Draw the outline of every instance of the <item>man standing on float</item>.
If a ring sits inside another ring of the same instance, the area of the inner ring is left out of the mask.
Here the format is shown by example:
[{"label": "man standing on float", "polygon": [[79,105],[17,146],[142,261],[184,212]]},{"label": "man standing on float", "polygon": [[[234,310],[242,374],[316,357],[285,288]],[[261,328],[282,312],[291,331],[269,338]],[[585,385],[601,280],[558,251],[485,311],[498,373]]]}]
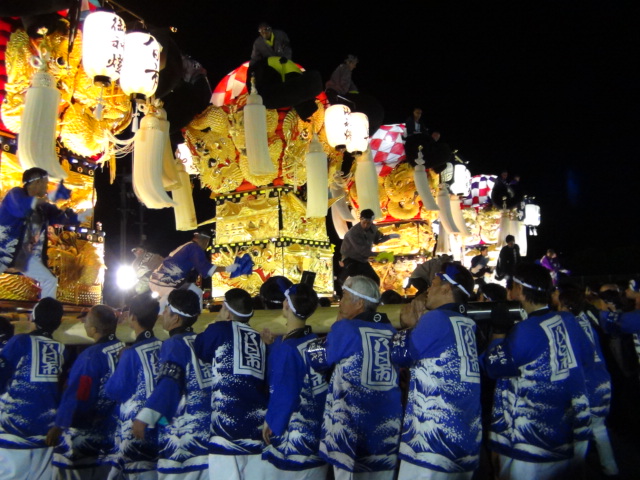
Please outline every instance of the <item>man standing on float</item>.
[{"label": "man standing on float", "polygon": [[379,285],[381,281],[369,262],[369,258],[372,254],[372,245],[382,243],[394,238],[399,238],[400,234],[383,235],[373,223],[375,213],[370,209],[364,209],[360,215],[360,222],[352,227],[345,235],[340,249],[341,257],[340,265],[343,269],[339,277],[341,286],[347,278],[351,276],[361,275],[372,279]]}]

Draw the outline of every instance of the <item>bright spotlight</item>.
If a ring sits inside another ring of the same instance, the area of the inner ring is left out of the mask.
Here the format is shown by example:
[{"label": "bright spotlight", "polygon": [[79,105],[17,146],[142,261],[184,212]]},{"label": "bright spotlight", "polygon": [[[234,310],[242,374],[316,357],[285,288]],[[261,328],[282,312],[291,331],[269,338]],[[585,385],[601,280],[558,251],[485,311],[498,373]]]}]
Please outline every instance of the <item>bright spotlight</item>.
[{"label": "bright spotlight", "polygon": [[118,287],[122,290],[129,290],[135,286],[138,280],[135,271],[132,266],[124,265],[119,267],[116,273],[116,283]]},{"label": "bright spotlight", "polygon": [[159,298],[159,296],[160,296],[158,292],[152,291],[151,296],[151,297],[155,299]]}]

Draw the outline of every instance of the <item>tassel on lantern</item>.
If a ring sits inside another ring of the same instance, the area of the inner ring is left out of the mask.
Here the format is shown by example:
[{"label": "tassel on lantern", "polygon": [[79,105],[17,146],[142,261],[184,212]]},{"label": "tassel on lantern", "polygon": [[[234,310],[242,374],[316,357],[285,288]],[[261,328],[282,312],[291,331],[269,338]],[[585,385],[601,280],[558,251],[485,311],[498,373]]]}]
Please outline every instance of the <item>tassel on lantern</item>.
[{"label": "tassel on lantern", "polygon": [[173,191],[173,199],[176,204],[174,207],[175,220],[176,224],[176,229],[180,231],[188,231],[197,229],[197,221],[194,203],[190,178],[183,165],[179,163],[176,168],[179,184],[178,188]]},{"label": "tassel on lantern", "polygon": [[450,204],[452,216],[455,225],[457,229],[462,237],[468,237],[472,235],[467,226],[462,213],[460,206],[460,196],[452,194],[450,197]]},{"label": "tassel on lantern", "polygon": [[338,172],[334,174],[334,179],[330,186],[331,199],[338,199],[331,205],[331,215],[334,227],[340,239],[343,239],[345,234],[349,229],[347,222],[353,222],[357,221],[354,217],[345,199],[346,195],[345,186],[345,180],[341,175],[342,172]]},{"label": "tassel on lantern", "polygon": [[167,194],[162,185],[162,178],[164,151],[166,146],[166,137],[161,120],[155,113],[148,112],[140,123],[140,127],[134,138],[133,167],[133,177],[134,191],[141,202],[149,208],[159,209],[177,205]]},{"label": "tassel on lantern", "polygon": [[450,254],[451,250],[450,248],[449,235],[441,225],[439,236],[437,237],[436,254],[439,255]]},{"label": "tassel on lantern", "polygon": [[516,243],[518,244],[520,249],[520,253],[523,257],[527,255],[528,248],[527,233],[527,226],[521,221],[516,221],[515,223],[516,225],[517,235],[514,235],[516,239]]},{"label": "tassel on lantern", "polygon": [[374,218],[381,218],[382,214],[380,206],[380,200],[378,194],[378,177],[371,154],[371,150],[367,149],[363,154],[357,157],[357,162],[355,174],[355,181],[358,194],[358,206],[360,211],[367,209],[373,210],[374,214]]},{"label": "tassel on lantern", "polygon": [[452,216],[451,208],[450,195],[447,186],[441,183],[437,197],[437,204],[439,208],[439,216],[441,228],[440,230],[440,234],[447,233],[460,233]]},{"label": "tassel on lantern", "polygon": [[314,133],[306,158],[307,183],[307,204],[306,217],[310,218],[317,217],[325,217],[327,213],[328,203],[328,193],[329,189],[328,182],[328,177],[327,156],[325,154],[316,134]]},{"label": "tassel on lantern", "polygon": [[59,91],[56,87],[56,81],[52,74],[45,71],[46,63],[44,59],[39,59],[40,69],[34,74],[31,87],[26,91],[24,108],[21,120],[21,127],[18,139],[18,155],[21,165],[25,169],[36,167],[46,170],[52,179],[61,180],[67,178],[67,172],[61,167],[56,150],[58,108],[61,96]]},{"label": "tassel on lantern", "polygon": [[250,173],[253,175],[266,175],[275,173],[275,168],[271,160],[268,145],[266,118],[266,109],[263,104],[262,98],[257,92],[255,85],[255,78],[252,76],[251,85],[251,92],[248,96],[246,105],[244,108],[244,120],[246,151]]},{"label": "tassel on lantern", "polygon": [[160,121],[160,125],[165,137],[165,145],[162,163],[162,182],[164,190],[171,191],[180,188],[181,183],[178,177],[178,170],[176,166],[176,160],[171,146],[169,130],[170,132],[170,124],[167,120],[167,116],[166,111],[162,108],[158,108],[157,115]]},{"label": "tassel on lantern", "polygon": [[414,182],[419,196],[425,209],[431,211],[440,210],[432,194],[428,178],[424,164],[425,164],[422,153],[422,147],[419,147],[419,151],[414,170]]},{"label": "tassel on lantern", "polygon": [[508,235],[512,235],[516,236],[517,232],[512,224],[513,222],[511,218],[510,210],[502,210],[499,228],[497,247],[502,247],[506,245],[506,241],[505,240]]}]

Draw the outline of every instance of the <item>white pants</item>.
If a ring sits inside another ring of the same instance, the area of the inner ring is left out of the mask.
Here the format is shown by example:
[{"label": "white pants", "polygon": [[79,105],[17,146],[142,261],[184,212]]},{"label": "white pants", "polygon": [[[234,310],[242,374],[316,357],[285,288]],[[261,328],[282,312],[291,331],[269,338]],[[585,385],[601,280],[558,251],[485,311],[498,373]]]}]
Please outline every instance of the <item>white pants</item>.
[{"label": "white pants", "polygon": [[456,472],[452,473],[435,471],[428,468],[419,466],[403,460],[400,460],[400,466],[398,480],[471,480],[474,471],[468,472]]},{"label": "white pants", "polygon": [[90,468],[83,468],[79,469],[54,467],[53,480],[103,480],[107,478],[111,469],[111,465],[102,465]]},{"label": "white pants", "polygon": [[50,297],[56,299],[58,280],[42,262],[42,257],[33,254],[28,260],[26,269],[22,273],[26,276],[35,280],[39,283],[41,290],[40,298]]},{"label": "white pants", "polygon": [[603,473],[610,476],[617,475],[619,472],[604,419],[592,417],[592,423],[593,439],[597,449]]},{"label": "white pants", "polygon": [[53,470],[51,462],[53,454],[53,447],[48,448],[22,449],[10,449],[0,448],[0,479],[23,480],[49,480],[52,478]]},{"label": "white pants", "polygon": [[261,454],[245,455],[225,455],[209,454],[209,476],[210,480],[262,480],[264,477],[263,463],[268,463],[262,461]]},{"label": "white pants", "polygon": [[158,472],[158,480],[209,480],[209,476],[208,469],[202,470],[183,473],[171,473],[173,474],[166,473],[162,473]]},{"label": "white pants", "polygon": [[540,463],[528,462],[513,459],[504,455],[499,455],[499,460],[500,464],[499,471],[499,480],[565,480],[571,478],[572,459],[553,462],[544,462]]},{"label": "white pants", "polygon": [[107,480],[158,480],[158,474],[156,470],[140,472],[136,473],[125,473],[114,465],[111,469]]},{"label": "white pants", "polygon": [[269,462],[263,459],[264,480],[325,480],[327,476],[328,468],[326,464],[321,466],[303,470],[295,471],[283,470],[279,469]]},{"label": "white pants", "polygon": [[364,472],[358,473],[350,472],[346,470],[333,466],[335,480],[393,480],[394,476],[395,470],[388,470],[376,472]]}]

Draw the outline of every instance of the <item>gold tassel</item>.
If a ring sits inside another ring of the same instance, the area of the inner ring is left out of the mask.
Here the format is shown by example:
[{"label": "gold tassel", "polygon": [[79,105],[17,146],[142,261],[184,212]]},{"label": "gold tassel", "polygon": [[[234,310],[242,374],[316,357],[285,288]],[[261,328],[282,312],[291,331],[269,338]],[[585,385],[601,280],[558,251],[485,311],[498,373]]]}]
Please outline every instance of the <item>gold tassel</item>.
[{"label": "gold tassel", "polygon": [[358,204],[360,211],[367,209],[373,210],[375,218],[381,218],[382,214],[378,192],[378,177],[371,154],[371,150],[367,149],[363,154],[357,157],[357,163],[355,173],[355,180],[358,193]]}]

